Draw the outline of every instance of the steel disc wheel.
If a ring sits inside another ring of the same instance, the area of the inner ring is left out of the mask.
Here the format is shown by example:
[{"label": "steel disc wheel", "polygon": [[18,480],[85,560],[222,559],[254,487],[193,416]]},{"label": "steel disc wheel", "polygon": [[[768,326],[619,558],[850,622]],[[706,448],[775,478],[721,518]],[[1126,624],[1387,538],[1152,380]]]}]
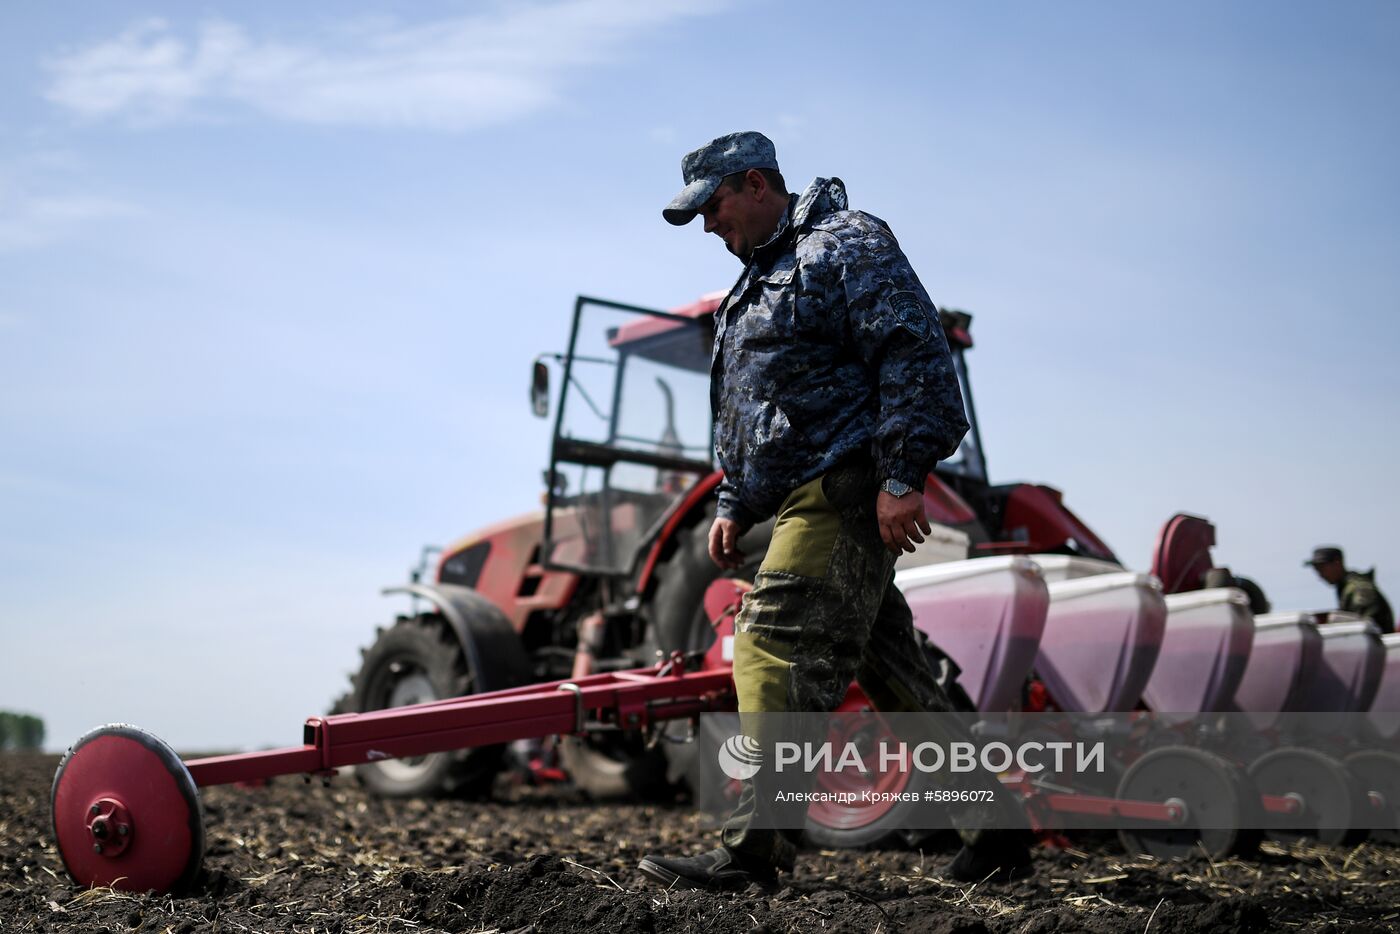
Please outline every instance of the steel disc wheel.
[{"label": "steel disc wheel", "polygon": [[130,725],[114,724],[97,728],[76,741],[58,766],[51,792],[52,819],[58,848],[69,875],[80,885],[108,887],[131,892],[187,890],[199,873],[204,849],[202,812],[197,789],[185,765],[169,746],[150,733]]},{"label": "steel disc wheel", "polygon": [[[838,800],[820,800],[808,809],[806,833],[811,841],[822,846],[852,847],[872,844],[890,836],[893,828],[905,826],[899,815],[904,810],[891,796],[915,790],[922,792],[928,783],[921,772],[905,769],[879,770],[876,759],[879,742],[894,740],[894,735],[875,718],[834,719],[825,740],[839,750],[849,743],[859,750],[867,768],[866,772],[822,772],[815,781],[817,791],[833,795],[850,794],[852,803],[842,803]],[[872,801],[860,802],[861,792],[872,792],[877,797]]]},{"label": "steel disc wheel", "polygon": [[1370,839],[1391,844],[1400,843],[1400,754],[1381,750],[1367,750],[1354,753],[1345,760],[1346,769],[1358,780],[1369,796],[1378,795],[1377,808],[1368,813],[1367,824],[1371,827]]},{"label": "steel disc wheel", "polygon": [[1301,810],[1293,814],[1271,814],[1265,824],[1268,835],[1273,840],[1286,843],[1307,837],[1330,846],[1348,841],[1353,828],[1358,825],[1366,803],[1365,793],[1338,760],[1317,751],[1301,748],[1281,748],[1265,754],[1249,765],[1249,773],[1260,794],[1294,797],[1300,801]]},{"label": "steel disc wheel", "polygon": [[1164,804],[1175,803],[1185,811],[1180,822],[1169,826],[1138,821],[1118,831],[1121,844],[1131,853],[1149,855],[1163,860],[1206,856],[1214,860],[1228,855],[1237,845],[1240,827],[1250,824],[1251,806],[1249,791],[1236,768],[1215,754],[1187,747],[1165,747],[1148,752],[1131,765],[1124,774],[1117,791],[1118,799]]}]

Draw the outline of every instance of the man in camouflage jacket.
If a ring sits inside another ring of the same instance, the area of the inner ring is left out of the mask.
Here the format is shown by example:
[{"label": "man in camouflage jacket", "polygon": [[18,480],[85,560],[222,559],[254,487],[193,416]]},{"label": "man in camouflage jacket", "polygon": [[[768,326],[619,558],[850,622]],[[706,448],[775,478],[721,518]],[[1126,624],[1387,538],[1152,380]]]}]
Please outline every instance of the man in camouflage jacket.
[{"label": "man in camouflage jacket", "polygon": [[1335,546],[1322,546],[1315,549],[1312,557],[1303,565],[1311,566],[1323,580],[1335,587],[1340,610],[1371,619],[1383,633],[1394,632],[1394,621],[1391,607],[1376,585],[1374,579],[1374,570],[1363,572],[1345,569],[1343,551]]},{"label": "man in camouflage jacket", "polygon": [[[968,427],[952,361],[936,310],[886,223],[849,207],[839,179],[817,179],[800,197],[786,193],[771,141],[755,132],[722,136],[681,160],[685,189],[662,213],[671,224],[686,224],[697,215],[746,266],[716,314],[711,376],[716,452],[725,476],[709,538],[709,555],[719,567],[741,567],[740,536],[755,523],[776,515],[771,542],[735,623],[734,678],[745,735],[760,734],[764,713],[832,711],[840,704],[853,678],[882,712],[946,712],[953,709],[915,636],[910,609],[893,583],[894,560],[930,532],[921,497],[925,479],[936,463],[954,453]],[[639,868],[662,884],[735,885],[792,869],[805,803],[768,824],[778,808],[750,782],[724,829],[721,846],[696,858],[646,857]],[[948,872],[969,881],[1018,874],[1030,863],[1021,838],[974,828],[977,818],[964,822],[964,847]]]},{"label": "man in camouflage jacket", "polygon": [[873,453],[878,477],[920,491],[933,464],[953,454],[967,429],[962,399],[937,312],[886,224],[869,214],[846,209],[846,193],[840,179],[818,179],[780,218],[772,237],[752,251],[747,267],[717,315],[711,384],[718,458],[727,478],[720,490],[719,515],[745,526],[774,514],[791,491],[857,454]]}]

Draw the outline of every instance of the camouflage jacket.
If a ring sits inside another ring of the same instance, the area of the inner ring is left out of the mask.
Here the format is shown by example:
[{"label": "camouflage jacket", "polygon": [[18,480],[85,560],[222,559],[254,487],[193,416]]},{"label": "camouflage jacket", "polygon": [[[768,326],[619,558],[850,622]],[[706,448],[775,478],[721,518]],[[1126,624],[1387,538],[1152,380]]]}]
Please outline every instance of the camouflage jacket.
[{"label": "camouflage jacket", "polygon": [[800,198],[794,197],[776,232],[755,253],[717,312],[710,381],[716,452],[726,478],[719,491],[718,514],[746,525],[773,515],[789,493],[859,451],[872,453],[881,479],[894,478],[919,490],[937,461],[954,453],[968,427],[954,366],[936,310],[886,223],[866,213],[849,210],[841,180],[818,178]]},{"label": "camouflage jacket", "polygon": [[1391,607],[1374,583],[1374,569],[1367,572],[1352,571],[1348,570],[1343,578],[1336,586],[1340,610],[1353,613],[1371,619],[1384,632],[1388,633],[1394,631],[1394,622]]}]

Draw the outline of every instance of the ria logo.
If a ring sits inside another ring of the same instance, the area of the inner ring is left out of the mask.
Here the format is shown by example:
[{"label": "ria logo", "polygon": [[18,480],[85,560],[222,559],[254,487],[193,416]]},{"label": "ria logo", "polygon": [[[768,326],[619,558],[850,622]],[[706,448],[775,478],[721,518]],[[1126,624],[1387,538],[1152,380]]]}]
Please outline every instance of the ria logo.
[{"label": "ria logo", "polygon": [[719,749],[717,754],[719,766],[724,774],[731,779],[738,781],[745,781],[753,777],[759,770],[762,764],[762,751],[758,741],[743,734],[736,734],[724,742]]}]

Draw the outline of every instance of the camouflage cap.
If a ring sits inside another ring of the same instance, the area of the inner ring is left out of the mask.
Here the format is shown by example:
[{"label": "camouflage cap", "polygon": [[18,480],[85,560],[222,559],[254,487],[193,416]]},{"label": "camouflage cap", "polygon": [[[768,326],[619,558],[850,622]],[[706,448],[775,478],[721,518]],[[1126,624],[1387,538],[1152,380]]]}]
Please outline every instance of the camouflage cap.
[{"label": "camouflage cap", "polygon": [[766,136],[755,131],[743,131],[722,136],[687,154],[682,160],[682,173],[685,186],[672,202],[663,210],[663,217],[673,225],[687,225],[714,193],[725,176],[751,169],[778,169],[774,145]]},{"label": "camouflage cap", "polygon": [[1335,546],[1320,546],[1314,549],[1312,557],[1304,562],[1304,566],[1316,566],[1336,561],[1343,561],[1343,553],[1341,549]]}]

